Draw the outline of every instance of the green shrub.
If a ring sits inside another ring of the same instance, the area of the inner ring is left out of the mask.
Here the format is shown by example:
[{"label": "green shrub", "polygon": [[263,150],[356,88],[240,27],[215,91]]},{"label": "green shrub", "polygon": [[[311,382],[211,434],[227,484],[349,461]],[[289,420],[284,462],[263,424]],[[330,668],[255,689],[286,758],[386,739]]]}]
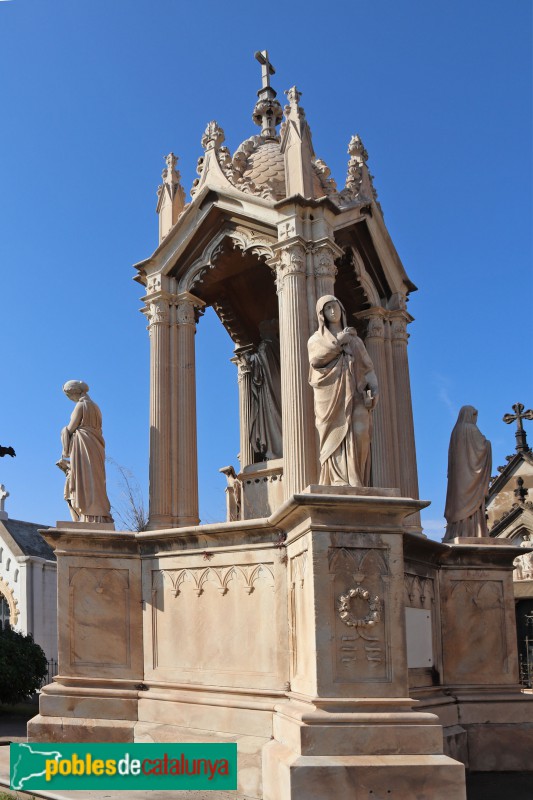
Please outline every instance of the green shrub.
[{"label": "green shrub", "polygon": [[40,646],[34,642],[32,636],[19,633],[9,628],[0,631],[0,704],[14,704],[25,700],[39,689],[43,680],[47,674],[47,660],[45,654]]}]

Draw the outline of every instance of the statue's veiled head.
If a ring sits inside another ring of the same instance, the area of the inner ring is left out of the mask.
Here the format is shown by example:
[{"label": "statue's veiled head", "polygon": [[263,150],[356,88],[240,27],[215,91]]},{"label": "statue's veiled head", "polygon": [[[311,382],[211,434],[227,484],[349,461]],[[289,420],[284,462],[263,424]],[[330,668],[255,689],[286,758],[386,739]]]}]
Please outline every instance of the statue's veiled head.
[{"label": "statue's veiled head", "polygon": [[329,322],[340,322],[343,328],[347,325],[345,308],[338,298],[332,295],[323,295],[317,302],[316,308],[319,327],[319,331],[323,332],[324,328],[329,328]]},{"label": "statue's veiled head", "polygon": [[475,407],[468,405],[461,407],[458,415],[457,424],[472,424],[476,425],[478,417],[478,411]]}]

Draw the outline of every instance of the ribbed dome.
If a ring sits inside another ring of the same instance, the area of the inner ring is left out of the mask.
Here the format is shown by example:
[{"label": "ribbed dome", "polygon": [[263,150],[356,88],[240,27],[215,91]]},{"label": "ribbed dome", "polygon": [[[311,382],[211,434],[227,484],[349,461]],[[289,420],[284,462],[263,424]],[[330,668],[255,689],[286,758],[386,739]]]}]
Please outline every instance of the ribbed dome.
[{"label": "ribbed dome", "polygon": [[280,150],[280,142],[273,140],[268,140],[259,144],[257,148],[249,154],[247,164],[242,177],[253,181],[258,189],[268,186],[277,200],[285,197],[285,178],[284,157]]}]

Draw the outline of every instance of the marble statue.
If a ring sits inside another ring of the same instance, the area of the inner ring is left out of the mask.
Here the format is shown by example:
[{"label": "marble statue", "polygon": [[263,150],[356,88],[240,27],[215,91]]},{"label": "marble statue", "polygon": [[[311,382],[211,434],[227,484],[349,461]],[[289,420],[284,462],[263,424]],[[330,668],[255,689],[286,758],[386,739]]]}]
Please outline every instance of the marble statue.
[{"label": "marble statue", "polygon": [[76,404],[69,423],[61,430],[62,456],[56,465],[66,473],[65,498],[69,506],[72,520],[80,522],[113,523],[106,490],[105,461],[105,444],[102,434],[102,416],[99,408],[88,395],[89,387],[84,381],[70,380],[62,388],[67,397]]},{"label": "marble statue", "polygon": [[451,435],[448,458],[448,485],[444,515],[447,521],[445,541],[460,537],[476,537],[489,536],[485,515],[485,498],[488,492],[492,463],[491,443],[483,436],[477,426],[478,411],[473,406],[463,406],[460,410],[458,419]]},{"label": "marble statue", "polygon": [[261,321],[259,328],[261,339],[256,352],[248,356],[251,370],[251,384],[253,408],[251,424],[250,439],[253,450],[267,460],[281,458],[283,454],[282,443],[281,390],[280,351],[278,330],[279,326],[278,319]]},{"label": "marble statue", "polygon": [[370,481],[370,447],[372,432],[372,412],[378,400],[378,384],[372,361],[362,341],[357,335],[355,328],[346,326],[346,311],[338,299],[331,295],[324,295],[317,301],[318,330],[309,338],[308,347],[310,366],[309,381],[314,391],[314,402],[316,426],[319,432],[321,469],[319,483],[325,485],[369,486]]}]

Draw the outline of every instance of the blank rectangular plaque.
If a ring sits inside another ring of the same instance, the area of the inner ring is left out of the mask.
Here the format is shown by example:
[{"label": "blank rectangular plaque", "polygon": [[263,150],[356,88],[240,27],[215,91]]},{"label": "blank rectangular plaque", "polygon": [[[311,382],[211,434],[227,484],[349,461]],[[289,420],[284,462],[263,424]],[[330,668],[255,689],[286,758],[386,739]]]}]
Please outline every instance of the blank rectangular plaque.
[{"label": "blank rectangular plaque", "polygon": [[414,668],[429,667],[433,666],[433,650],[432,633],[431,612],[424,609],[406,607],[405,610],[408,668]]}]

